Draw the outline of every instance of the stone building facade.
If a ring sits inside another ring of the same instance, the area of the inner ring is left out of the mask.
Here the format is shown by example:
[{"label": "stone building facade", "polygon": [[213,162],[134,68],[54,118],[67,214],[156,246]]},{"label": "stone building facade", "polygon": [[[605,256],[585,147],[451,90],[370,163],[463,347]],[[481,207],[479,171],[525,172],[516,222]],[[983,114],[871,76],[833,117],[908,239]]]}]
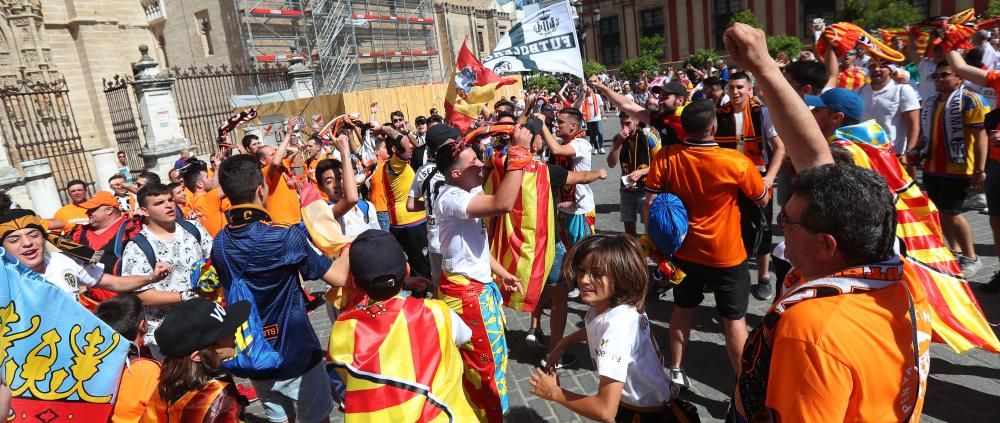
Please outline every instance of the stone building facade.
[{"label": "stone building facade", "polygon": [[504,11],[492,0],[440,0],[435,3],[435,28],[437,35],[441,68],[445,70],[445,75],[449,75],[464,40],[468,37],[469,47],[479,58],[488,55],[500,40],[516,22],[514,15]]}]

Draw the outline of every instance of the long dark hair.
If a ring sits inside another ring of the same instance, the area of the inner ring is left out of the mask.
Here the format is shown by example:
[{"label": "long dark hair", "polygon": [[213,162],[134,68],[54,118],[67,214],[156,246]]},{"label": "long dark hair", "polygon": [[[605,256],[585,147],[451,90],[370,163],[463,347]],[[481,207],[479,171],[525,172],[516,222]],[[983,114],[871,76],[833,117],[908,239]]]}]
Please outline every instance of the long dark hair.
[{"label": "long dark hair", "polygon": [[169,402],[175,401],[191,390],[196,390],[209,382],[220,374],[221,362],[212,345],[197,351],[202,361],[198,362],[191,359],[190,355],[179,357],[166,357],[163,362],[158,390],[162,399]]}]

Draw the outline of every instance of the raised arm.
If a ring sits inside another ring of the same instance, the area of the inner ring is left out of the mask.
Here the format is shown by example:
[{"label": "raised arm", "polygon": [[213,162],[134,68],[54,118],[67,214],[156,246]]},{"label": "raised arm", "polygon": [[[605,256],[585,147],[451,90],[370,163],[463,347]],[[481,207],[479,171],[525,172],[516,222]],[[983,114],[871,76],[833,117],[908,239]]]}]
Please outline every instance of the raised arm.
[{"label": "raised arm", "polygon": [[946,53],[946,59],[951,67],[959,77],[975,84],[982,86],[986,86],[988,73],[986,70],[974,67],[968,64],[958,51],[952,50]]},{"label": "raised arm", "polygon": [[351,161],[351,156],[349,150],[349,139],[346,134],[342,134],[335,139],[335,144],[337,149],[340,153],[341,161],[341,183],[344,193],[344,197],[333,206],[334,217],[339,218],[346,214],[359,200],[359,196],[354,172]]},{"label": "raised arm", "polygon": [[587,184],[599,180],[603,180],[607,178],[607,171],[603,168],[596,171],[569,171],[567,176],[566,185]]},{"label": "raised arm", "polygon": [[762,94],[771,114],[773,124],[784,141],[786,151],[797,171],[833,162],[828,143],[811,113],[794,89],[784,78],[776,63],[769,55],[763,31],[741,23],[736,23],[724,33],[724,39],[727,51],[734,62],[740,67],[748,70],[757,76],[757,82],[761,87]]},{"label": "raised arm", "polygon": [[612,90],[600,82],[596,76],[592,76],[588,81],[592,88],[596,89],[602,93],[607,99],[618,107],[622,111],[639,121],[647,123],[651,123],[651,116],[650,112],[624,95],[616,92]]},{"label": "raised arm", "polygon": [[830,88],[836,87],[837,79],[839,75],[839,61],[832,46],[828,46],[823,59],[827,69],[829,77],[825,87]]},{"label": "raised arm", "polygon": [[[567,144],[566,145],[560,144],[549,130],[547,125],[542,125],[541,135],[550,152],[555,155],[564,156],[571,156],[576,154],[575,148]],[[545,118],[543,114],[539,113],[534,116],[544,122]]]}]

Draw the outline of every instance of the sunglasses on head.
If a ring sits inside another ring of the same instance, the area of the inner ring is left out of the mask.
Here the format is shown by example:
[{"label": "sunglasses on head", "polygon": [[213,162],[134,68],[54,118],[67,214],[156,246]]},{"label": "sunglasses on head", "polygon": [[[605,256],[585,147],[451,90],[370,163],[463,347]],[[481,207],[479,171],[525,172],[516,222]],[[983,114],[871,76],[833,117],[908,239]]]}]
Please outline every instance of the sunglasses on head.
[{"label": "sunglasses on head", "polygon": [[950,72],[937,72],[930,74],[930,78],[933,79],[942,79],[954,75],[954,73]]}]

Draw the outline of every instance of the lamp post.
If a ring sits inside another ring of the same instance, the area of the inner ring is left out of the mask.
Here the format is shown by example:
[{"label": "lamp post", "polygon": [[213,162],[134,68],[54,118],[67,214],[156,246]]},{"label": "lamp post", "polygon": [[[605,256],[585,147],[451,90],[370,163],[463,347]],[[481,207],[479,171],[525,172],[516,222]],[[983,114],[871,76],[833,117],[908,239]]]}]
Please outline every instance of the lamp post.
[{"label": "lamp post", "polygon": [[[588,30],[593,24],[586,22],[582,19],[583,8],[584,4],[582,0],[573,0],[571,3],[575,11],[576,15],[575,23],[577,32],[579,34],[580,42],[585,43]],[[594,7],[591,11],[591,15],[593,18],[594,22],[599,22],[601,13],[599,7]],[[583,55],[586,59],[586,50],[584,47],[581,51],[583,52]],[[596,39],[595,41],[595,47],[596,45]]]}]

